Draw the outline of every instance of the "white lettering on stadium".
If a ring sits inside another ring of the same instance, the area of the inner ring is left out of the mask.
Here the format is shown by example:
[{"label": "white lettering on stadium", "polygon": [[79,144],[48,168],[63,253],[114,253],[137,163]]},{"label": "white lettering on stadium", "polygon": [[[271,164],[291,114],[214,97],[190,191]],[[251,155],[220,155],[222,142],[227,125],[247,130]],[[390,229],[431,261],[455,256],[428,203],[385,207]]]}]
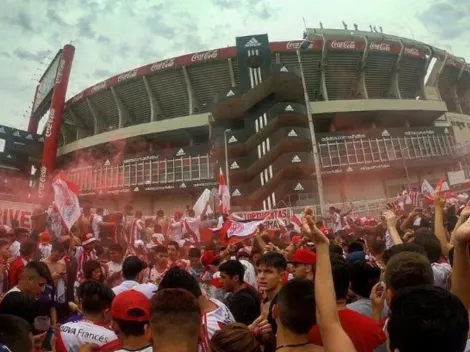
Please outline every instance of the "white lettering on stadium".
[{"label": "white lettering on stadium", "polygon": [[52,133],[52,130],[55,116],[55,112],[54,108],[51,108],[49,113],[49,117],[46,124],[46,128],[45,135],[46,137],[50,137]]},{"label": "white lettering on stadium", "polygon": [[81,93],[77,95],[72,99],[72,103],[76,103],[78,101],[83,98],[83,92],[81,92]]},{"label": "white lettering on stadium", "polygon": [[123,164],[131,163],[136,162],[148,161],[157,160],[159,159],[159,156],[157,155],[152,155],[150,156],[140,157],[136,158],[126,159],[123,161]]},{"label": "white lettering on stadium", "polygon": [[[302,41],[291,41],[286,44],[286,49],[289,50],[295,50],[299,49],[302,43]],[[310,49],[314,46],[313,45],[311,42],[308,47],[308,49]]]},{"label": "white lettering on stadium", "polygon": [[433,130],[426,130],[422,131],[407,131],[403,133],[408,136],[410,136],[429,135],[434,135],[435,133],[435,131]]},{"label": "white lettering on stadium", "polygon": [[106,80],[102,82],[97,84],[91,88],[91,92],[94,93],[95,93],[101,90],[106,88],[107,86]]},{"label": "white lettering on stadium", "polygon": [[145,187],[144,190],[147,191],[154,191],[167,190],[171,190],[175,188],[175,186],[173,185],[166,185],[164,186],[157,186]]},{"label": "white lettering on stadium", "polygon": [[362,171],[366,171],[380,169],[390,168],[391,167],[390,164],[379,164],[381,165],[365,166],[361,167],[360,170]]},{"label": "white lettering on stadium", "polygon": [[331,42],[331,48],[334,49],[343,49],[352,50],[356,49],[356,42],[354,41],[337,41],[335,40]]},{"label": "white lettering on stadium", "polygon": [[339,141],[343,140],[360,139],[366,138],[366,135],[364,134],[356,134],[352,135],[348,135],[332,136],[322,137],[320,140],[320,142]]},{"label": "white lettering on stadium", "polygon": [[125,73],[118,76],[118,82],[124,81],[135,77],[137,76],[137,69],[134,70],[130,71],[129,71]]},{"label": "white lettering on stadium", "polygon": [[217,58],[218,56],[218,51],[217,49],[215,50],[197,53],[193,54],[193,55],[191,58],[191,62],[195,62],[208,60]]},{"label": "white lettering on stadium", "polygon": [[155,63],[151,66],[150,71],[155,72],[153,71],[158,71],[164,69],[174,67],[175,63],[175,61],[172,57],[172,59],[170,59],[162,61]]},{"label": "white lettering on stadium", "polygon": [[383,51],[387,51],[387,52],[391,51],[391,45],[387,43],[378,43],[372,42],[371,44],[370,42],[369,48],[372,50]]},{"label": "white lettering on stadium", "polygon": [[404,51],[405,53],[406,54],[412,56],[420,56],[420,52],[419,50],[415,48],[405,47]]},{"label": "white lettering on stadium", "polygon": [[61,82],[62,77],[65,63],[65,60],[63,59],[61,59],[59,65],[57,72],[55,83],[57,84]]},{"label": "white lettering on stadium", "polygon": [[46,180],[47,174],[47,170],[45,166],[42,166],[40,171],[40,175],[38,189],[39,192],[38,193],[40,198],[42,198],[44,195],[44,191]]}]

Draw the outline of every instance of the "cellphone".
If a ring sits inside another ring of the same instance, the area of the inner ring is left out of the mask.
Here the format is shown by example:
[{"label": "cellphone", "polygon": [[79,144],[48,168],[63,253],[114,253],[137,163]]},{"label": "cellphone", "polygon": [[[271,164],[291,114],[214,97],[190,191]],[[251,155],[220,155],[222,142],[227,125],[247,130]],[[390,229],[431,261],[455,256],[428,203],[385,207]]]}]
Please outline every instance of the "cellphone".
[{"label": "cellphone", "polygon": [[47,351],[51,351],[52,350],[51,341],[53,336],[55,336],[55,329],[51,327],[50,327],[47,332],[42,344],[41,348]]}]

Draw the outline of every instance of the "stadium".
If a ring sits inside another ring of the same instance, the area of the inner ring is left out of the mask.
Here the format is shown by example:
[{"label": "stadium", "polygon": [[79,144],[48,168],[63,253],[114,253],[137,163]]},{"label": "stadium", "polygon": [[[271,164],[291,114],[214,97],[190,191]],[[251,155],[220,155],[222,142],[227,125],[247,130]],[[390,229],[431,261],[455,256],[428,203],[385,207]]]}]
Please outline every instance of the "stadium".
[{"label": "stadium", "polygon": [[[67,101],[60,133],[57,167],[67,169],[70,177],[82,190],[81,197],[93,200],[93,205],[112,210],[122,209],[129,202],[149,216],[160,209],[170,212],[194,203],[204,188],[216,187],[220,167],[228,176],[233,207],[237,210],[264,210],[320,203],[312,144],[316,146],[323,186],[321,191],[327,204],[358,202],[367,206],[396,195],[402,186],[417,186],[425,179],[432,183],[438,180],[443,172],[459,169],[455,146],[469,139],[470,113],[470,65],[445,51],[417,41],[382,33],[331,29],[307,29],[302,40],[270,42],[267,35],[253,35],[235,38],[235,46],[208,50],[159,61],[117,75],[86,89]],[[312,142],[307,116],[311,110],[316,142]]]}]

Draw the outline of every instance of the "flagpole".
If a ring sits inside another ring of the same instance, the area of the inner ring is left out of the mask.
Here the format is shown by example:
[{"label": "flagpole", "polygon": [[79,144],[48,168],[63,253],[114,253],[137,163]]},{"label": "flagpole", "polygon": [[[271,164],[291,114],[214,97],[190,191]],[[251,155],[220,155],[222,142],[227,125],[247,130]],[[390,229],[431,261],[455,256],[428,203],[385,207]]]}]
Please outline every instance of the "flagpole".
[{"label": "flagpole", "polygon": [[231,129],[226,129],[224,132],[224,140],[225,158],[225,168],[226,180],[226,184],[230,195],[230,179],[229,170],[228,151],[227,132],[231,132]]}]

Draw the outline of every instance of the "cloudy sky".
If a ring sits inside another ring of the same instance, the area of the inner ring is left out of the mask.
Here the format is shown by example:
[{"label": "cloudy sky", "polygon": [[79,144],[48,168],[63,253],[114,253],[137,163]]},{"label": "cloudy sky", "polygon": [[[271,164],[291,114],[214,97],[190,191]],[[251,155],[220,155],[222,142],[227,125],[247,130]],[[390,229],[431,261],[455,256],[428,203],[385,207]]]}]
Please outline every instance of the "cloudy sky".
[{"label": "cloudy sky", "polygon": [[360,29],[367,29],[370,24],[383,27],[384,32],[417,39],[445,49],[470,61],[470,7],[467,0],[354,0],[330,0],[326,1],[294,0],[188,0],[181,1],[159,0],[0,0],[0,123],[25,129],[37,80],[45,69],[57,50],[65,44],[72,42],[76,48],[68,97],[112,75],[152,62],[186,53],[235,44],[235,37],[249,34],[268,33],[271,41],[301,39],[305,22],[308,27],[318,27],[321,20],[325,28],[340,28],[342,19],[350,25],[357,23]]}]

